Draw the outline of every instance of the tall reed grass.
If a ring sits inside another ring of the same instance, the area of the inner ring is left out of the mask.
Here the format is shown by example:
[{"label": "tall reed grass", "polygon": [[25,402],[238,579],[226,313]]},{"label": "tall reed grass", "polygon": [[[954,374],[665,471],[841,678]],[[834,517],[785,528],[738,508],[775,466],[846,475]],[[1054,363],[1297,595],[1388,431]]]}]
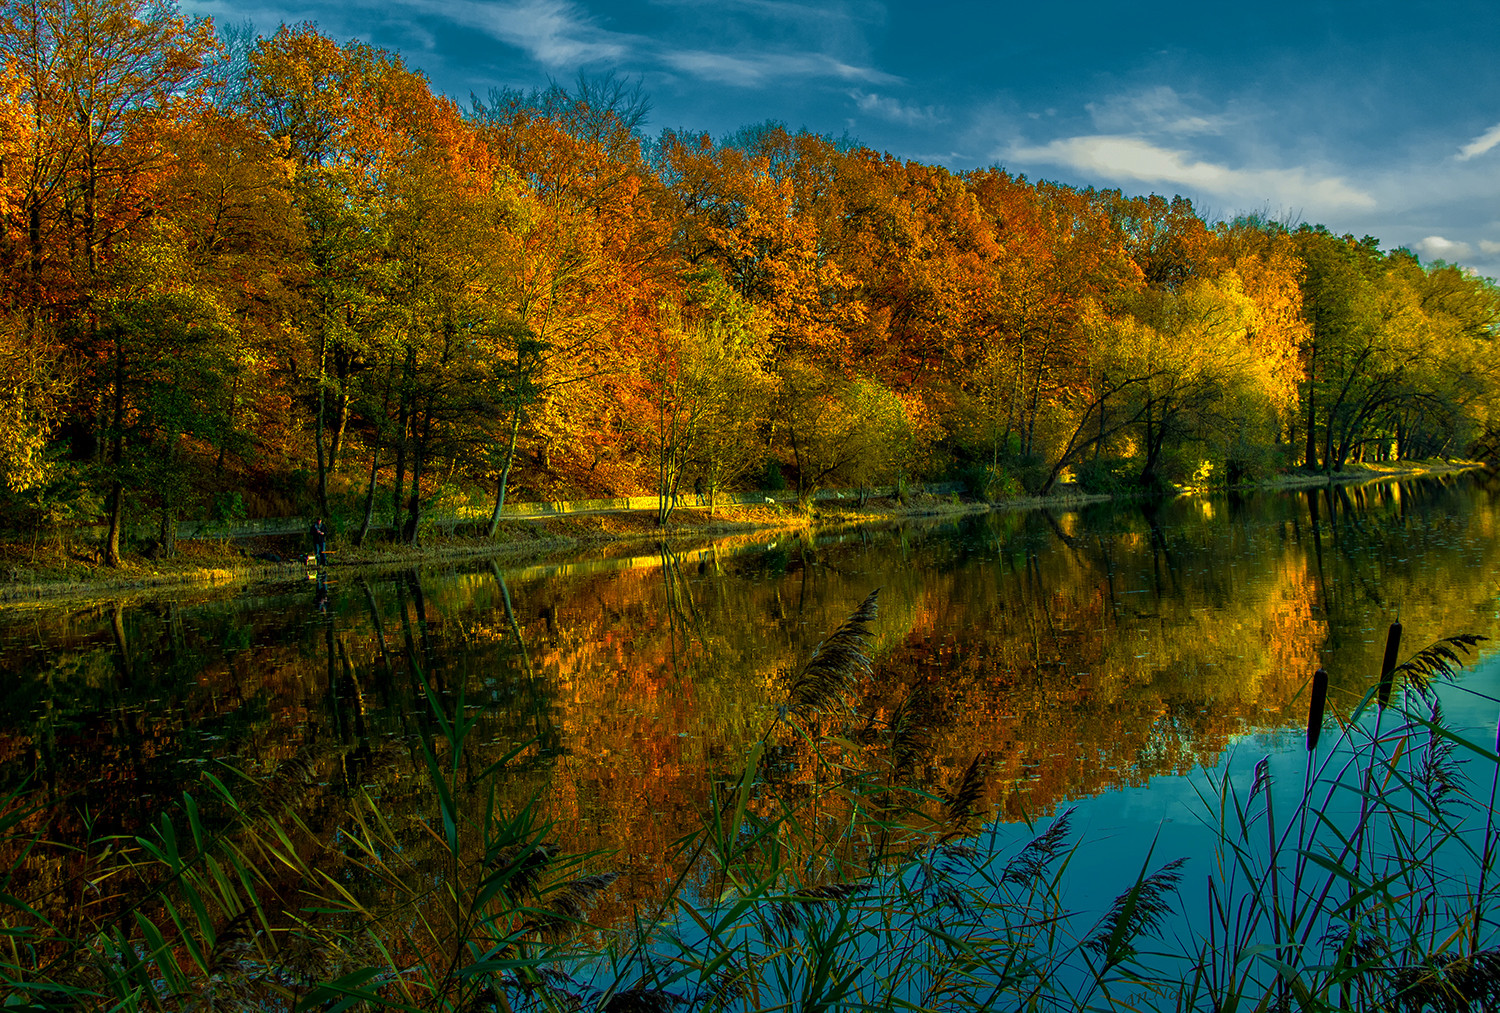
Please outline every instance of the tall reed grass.
[{"label": "tall reed grass", "polygon": [[[560,855],[533,803],[510,810],[498,789],[525,746],[480,769],[474,761],[478,710],[427,688],[430,715],[419,744],[422,790],[398,801],[357,792],[334,818],[307,820],[301,804],[315,775],[312,758],[291,759],[265,780],[219,773],[143,835],[90,839],[66,849],[49,841],[47,803],[23,785],[0,804],[0,977],[6,1009],[511,1011],[1149,1009],[1206,1010],[1500,1009],[1500,952],[1494,945],[1496,755],[1446,730],[1431,684],[1454,674],[1480,638],[1451,637],[1396,665],[1399,631],[1394,631],[1383,676],[1345,716],[1326,715],[1327,674],[1314,675],[1300,791],[1279,788],[1299,775],[1262,760],[1248,786],[1227,775],[1207,780],[1203,795],[1217,833],[1212,869],[1194,871],[1162,838],[1103,909],[1087,915],[1072,902],[1070,865],[1083,847],[1068,808],[1020,837],[992,821],[984,804],[989,758],[978,755],[945,791],[919,790],[912,778],[926,743],[908,705],[877,721],[851,702],[870,673],[869,638],[878,615],[875,592],[787,680],[787,701],[749,750],[742,768],[713,791],[697,830],[677,843],[676,877],[660,902],[624,926],[590,927],[589,906],[614,883],[606,855]],[[1184,910],[1177,889],[1187,874],[1208,878],[1206,910]],[[1465,778],[1461,756],[1484,776]]]}]

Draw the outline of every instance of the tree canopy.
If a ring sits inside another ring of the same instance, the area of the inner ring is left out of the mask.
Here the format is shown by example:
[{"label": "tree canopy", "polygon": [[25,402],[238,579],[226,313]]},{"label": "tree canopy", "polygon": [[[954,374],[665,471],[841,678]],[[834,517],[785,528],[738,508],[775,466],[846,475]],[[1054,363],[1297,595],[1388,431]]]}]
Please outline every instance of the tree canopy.
[{"label": "tree canopy", "polygon": [[1212,474],[1237,479],[1282,466],[1337,470],[1354,460],[1492,452],[1500,443],[1500,380],[1494,367],[1500,296],[1493,281],[1362,238],[1251,217],[1209,222],[1187,200],[1034,182],[996,167],[957,173],[768,121],[720,139],[685,129],[646,133],[649,100],[637,86],[608,77],[456,106],[393,54],[301,25],[225,44],[210,24],[154,0],[28,0],[0,16],[0,513],[13,526],[82,521],[108,524],[105,557],[116,562],[134,531],[238,503],[254,514],[326,513],[345,529],[419,539],[432,502],[453,496],[491,505],[492,533],[506,499],[658,492],[663,522],[686,488],[709,497],[779,475],[802,490],[960,476],[976,491],[1046,491],[1062,480],[1159,483]]}]

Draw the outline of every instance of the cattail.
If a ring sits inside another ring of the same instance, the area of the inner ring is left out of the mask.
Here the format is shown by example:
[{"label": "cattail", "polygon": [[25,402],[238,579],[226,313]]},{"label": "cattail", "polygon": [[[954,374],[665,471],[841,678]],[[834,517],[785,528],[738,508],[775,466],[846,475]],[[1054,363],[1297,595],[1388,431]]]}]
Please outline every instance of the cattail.
[{"label": "cattail", "polygon": [[1383,710],[1388,704],[1393,682],[1402,631],[1402,624],[1397,621],[1392,623],[1389,630],[1385,654],[1381,672],[1378,695],[1378,705]]},{"label": "cattail", "polygon": [[1321,668],[1315,671],[1313,677],[1309,716],[1306,738],[1306,747],[1308,752],[1313,752],[1316,748],[1319,739],[1326,701],[1328,678],[1326,671]]}]

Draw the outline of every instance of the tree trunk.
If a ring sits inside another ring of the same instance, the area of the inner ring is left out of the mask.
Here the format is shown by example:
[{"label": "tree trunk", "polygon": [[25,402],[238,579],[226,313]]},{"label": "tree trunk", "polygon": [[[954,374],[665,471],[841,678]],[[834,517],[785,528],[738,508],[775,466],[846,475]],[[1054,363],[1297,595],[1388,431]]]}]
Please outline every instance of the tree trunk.
[{"label": "tree trunk", "polygon": [[1154,429],[1153,399],[1147,397],[1145,404],[1145,429],[1146,459],[1139,477],[1143,483],[1150,478],[1154,471],[1157,462],[1156,441],[1156,435]]},{"label": "tree trunk", "polygon": [[117,479],[110,483],[110,491],[108,500],[109,524],[103,556],[104,565],[117,568],[121,564],[120,538],[123,516],[123,487],[121,482]]},{"label": "tree trunk", "polygon": [[1336,467],[1334,463],[1334,420],[1340,403],[1336,401],[1333,407],[1329,410],[1324,429],[1324,450],[1323,469],[1326,474],[1331,470],[1341,470],[1341,459]]},{"label": "tree trunk", "polygon": [[1314,470],[1317,464],[1315,406],[1315,371],[1317,347],[1314,343],[1309,363],[1306,426],[1306,439],[1304,465],[1307,470]]},{"label": "tree trunk", "polygon": [[225,431],[219,435],[218,447],[214,469],[214,473],[216,477],[222,474],[227,444],[229,435],[233,430],[240,389],[241,379],[240,375],[236,373],[230,394],[230,402],[227,409]]},{"label": "tree trunk", "polygon": [[176,530],[175,517],[170,505],[165,503],[161,507],[158,540],[161,547],[162,558],[167,559],[175,558],[176,549]]},{"label": "tree trunk", "polygon": [[796,426],[789,427],[789,433],[793,454],[794,465],[797,469],[797,495],[799,504],[803,501],[804,493],[804,472],[800,455],[799,444],[796,435]]},{"label": "tree trunk", "polygon": [[404,366],[399,392],[398,426],[395,447],[396,452],[394,484],[392,499],[391,530],[393,539],[399,538],[401,531],[401,509],[404,484],[408,437],[407,431],[411,412],[411,402],[408,391],[410,373],[412,368],[414,353],[410,349]]},{"label": "tree trunk", "polygon": [[522,406],[518,397],[515,405],[501,471],[498,481],[495,503],[488,531],[488,537],[492,538],[496,536],[506,496],[509,476],[513,463],[522,411]]},{"label": "tree trunk", "polygon": [[112,398],[112,429],[110,451],[110,459],[114,473],[110,486],[109,503],[109,526],[104,553],[104,564],[117,568],[121,564],[120,539],[123,517],[123,479],[121,472],[123,465],[123,411],[124,359],[123,336],[117,327],[115,333],[115,371]]},{"label": "tree trunk", "polygon": [[326,427],[326,360],[327,356],[326,313],[320,329],[317,382],[318,382],[315,439],[317,474],[317,500],[319,513],[326,517],[330,513],[327,501],[327,461],[324,442]]},{"label": "tree trunk", "polygon": [[421,431],[419,436],[414,425],[411,488],[408,503],[408,515],[405,527],[402,533],[404,539],[408,544],[417,545],[417,540],[421,501],[420,482],[430,432],[431,410],[429,405],[422,413]]},{"label": "tree trunk", "polygon": [[376,440],[371,453],[371,467],[367,487],[363,520],[354,541],[356,547],[362,546],[373,524],[381,443],[377,426]]},{"label": "tree trunk", "polygon": [[347,393],[341,391],[335,402],[336,422],[330,441],[328,453],[328,472],[337,472],[337,463],[346,432],[349,413],[348,407],[350,399]]},{"label": "tree trunk", "polygon": [[[667,411],[665,397],[659,407],[658,436],[659,443],[658,454],[658,510],[655,524],[659,527],[664,527],[670,514],[672,505],[669,498],[669,487],[671,482],[669,461],[674,449],[670,445],[676,433],[669,435],[667,428]],[[674,430],[676,418],[674,413],[673,422]]]}]

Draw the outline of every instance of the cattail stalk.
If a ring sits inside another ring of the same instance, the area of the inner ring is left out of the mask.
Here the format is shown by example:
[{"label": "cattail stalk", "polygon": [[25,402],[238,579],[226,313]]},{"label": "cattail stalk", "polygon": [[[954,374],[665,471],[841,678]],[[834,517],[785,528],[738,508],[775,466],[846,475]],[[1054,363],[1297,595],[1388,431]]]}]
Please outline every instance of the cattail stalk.
[{"label": "cattail stalk", "polygon": [[[1324,669],[1320,668],[1313,674],[1306,741],[1306,760],[1303,791],[1299,807],[1298,834],[1298,858],[1294,866],[1293,899],[1300,897],[1301,885],[1307,862],[1307,840],[1306,825],[1310,804],[1310,795],[1314,781],[1313,769],[1315,752],[1319,741],[1325,711],[1329,677]],[[1288,929],[1295,935],[1295,923]]]},{"label": "cattail stalk", "polygon": [[[1269,870],[1272,908],[1273,940],[1278,961],[1285,964],[1285,954],[1282,947],[1283,939],[1282,931],[1283,925],[1279,886],[1279,850],[1276,833],[1269,762],[1269,756],[1258,762],[1256,769],[1256,779],[1264,791],[1267,828]],[[1286,983],[1278,971],[1278,995],[1285,996]]]},{"label": "cattail stalk", "polygon": [[1500,722],[1497,722],[1497,729],[1495,746],[1496,758],[1487,813],[1484,843],[1478,883],[1473,905],[1471,929],[1471,954],[1479,952],[1480,929],[1482,922],[1486,875],[1494,856],[1493,850],[1494,836],[1494,809],[1497,793],[1497,786],[1500,786]]},{"label": "cattail stalk", "polygon": [[[1401,636],[1401,623],[1395,622],[1390,626],[1377,696],[1378,707],[1370,742],[1370,754],[1364,774],[1359,816],[1351,838],[1343,846],[1337,860],[1339,866],[1353,853],[1353,866],[1350,881],[1351,898],[1355,890],[1363,847],[1364,834],[1371,815],[1369,798],[1374,781],[1375,760],[1380,741],[1382,719],[1394,677]],[[1330,875],[1325,881],[1317,899],[1314,903],[1303,931],[1301,942],[1305,945],[1316,923],[1316,912],[1321,910],[1338,877]]]},{"label": "cattail stalk", "polygon": [[1377,715],[1371,743],[1370,759],[1366,771],[1361,797],[1360,812],[1353,839],[1353,864],[1350,888],[1352,898],[1359,875],[1366,827],[1371,817],[1370,796],[1373,784],[1376,755],[1380,741],[1381,721],[1391,693],[1402,631],[1402,624],[1398,621],[1392,623],[1389,629],[1377,698]]}]

